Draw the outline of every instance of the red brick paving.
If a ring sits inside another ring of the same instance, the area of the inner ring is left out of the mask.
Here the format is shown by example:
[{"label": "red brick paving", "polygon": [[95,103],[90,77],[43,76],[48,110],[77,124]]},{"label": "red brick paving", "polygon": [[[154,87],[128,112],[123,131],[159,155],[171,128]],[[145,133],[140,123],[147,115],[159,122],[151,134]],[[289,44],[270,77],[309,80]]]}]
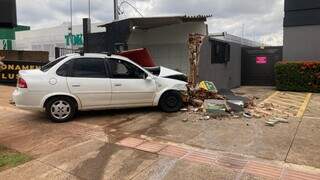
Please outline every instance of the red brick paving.
[{"label": "red brick paving", "polygon": [[144,151],[153,153],[157,153],[159,152],[167,146],[156,142],[147,141],[149,142],[145,142],[136,147],[136,149]]},{"label": "red brick paving", "polygon": [[257,175],[270,178],[279,179],[281,175],[282,169],[282,167],[279,167],[271,165],[258,162],[257,162],[252,161],[248,162],[244,169],[244,172],[251,174]]},{"label": "red brick paving", "polygon": [[217,165],[232,169],[242,170],[246,165],[249,162],[247,161],[242,159],[238,159],[231,157],[226,156],[222,156],[217,159]]},{"label": "red brick paving", "polygon": [[123,146],[161,155],[177,158],[197,163],[220,166],[224,168],[228,168],[238,172],[241,171],[247,174],[251,174],[256,176],[273,179],[290,180],[320,180],[320,174],[313,174],[307,173],[303,171],[299,171],[285,168],[282,166],[265,163],[260,162],[247,159],[241,156],[236,156],[232,154],[228,154],[196,151],[191,149],[179,147],[171,145],[166,145],[159,142],[142,140],[142,139],[128,137],[115,144]]},{"label": "red brick paving", "polygon": [[134,148],[143,143],[144,141],[145,140],[134,138],[129,138],[131,137],[127,138],[126,138],[122,140],[115,144],[122,146],[128,147],[130,148]]},{"label": "red brick paving", "polygon": [[172,157],[179,158],[183,157],[184,156],[188,153],[188,150],[187,150],[183,148],[178,147],[169,145],[170,146],[168,146],[160,151],[158,154]]},{"label": "red brick paving", "polygon": [[320,180],[320,175],[306,173],[304,172],[292,170],[286,170],[286,171],[282,179],[287,180]]},{"label": "red brick paving", "polygon": [[205,153],[193,151],[194,152],[190,152],[184,159],[192,162],[195,162],[207,164],[214,164],[216,161],[217,160],[217,156],[212,154]]}]

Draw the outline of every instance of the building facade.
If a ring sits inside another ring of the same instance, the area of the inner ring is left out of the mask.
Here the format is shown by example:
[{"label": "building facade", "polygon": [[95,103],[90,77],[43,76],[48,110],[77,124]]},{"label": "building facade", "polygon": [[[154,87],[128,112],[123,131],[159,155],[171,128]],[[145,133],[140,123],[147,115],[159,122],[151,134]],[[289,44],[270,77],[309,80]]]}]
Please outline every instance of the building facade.
[{"label": "building facade", "polygon": [[240,86],[241,84],[242,49],[245,47],[259,47],[264,46],[264,44],[252,41],[235,36],[226,33],[214,34],[209,35],[206,23],[207,16],[197,16],[193,17],[183,16],[171,17],[156,17],[134,18],[115,21],[102,26],[106,28],[105,32],[87,34],[87,47],[83,48],[88,52],[115,52],[121,50],[144,48],[148,49],[154,61],[157,66],[164,66],[188,74],[190,69],[188,43],[189,33],[195,33],[205,35],[201,49],[199,71],[199,79],[206,80],[214,82],[218,89],[228,89]]},{"label": "building facade", "polygon": [[264,44],[249,40],[239,37],[225,33],[221,33],[219,34],[212,34],[206,37],[203,41],[201,48],[199,70],[199,79],[214,82],[216,86],[219,90],[225,89],[229,89],[241,86],[242,76],[242,49],[246,47],[259,47],[264,46]]},{"label": "building facade", "polygon": [[17,25],[16,6],[16,1],[14,0],[1,0],[0,3],[0,50],[13,50],[15,47],[15,33],[19,31],[30,30],[30,27],[26,26]]},{"label": "building facade", "polygon": [[290,60],[294,61],[301,60],[320,60],[320,1],[314,0],[285,0],[285,7],[284,30],[284,36],[283,59],[286,60]]},{"label": "building facade", "polygon": [[[15,43],[15,49],[18,50],[42,51],[49,51],[49,60],[55,59],[55,47],[66,48],[71,48],[75,49],[83,47],[84,40],[83,39],[83,25],[77,25],[73,26],[73,33],[71,36],[69,31],[70,23],[63,23],[62,25],[54,27],[25,31],[16,32]],[[104,28],[99,28],[100,23],[96,23],[91,25],[92,32],[99,32],[104,31]]]},{"label": "building facade", "polygon": [[127,50],[141,48],[145,48],[149,50],[155,63],[160,66],[165,66],[187,74],[189,70],[188,51],[187,45],[189,34],[192,33],[196,33],[204,35],[208,34],[206,22],[208,16],[170,16],[168,17],[154,17],[132,18],[112,22],[102,25],[105,29],[105,33],[94,33],[88,34],[88,45],[84,48],[88,52],[115,52],[119,50]]}]

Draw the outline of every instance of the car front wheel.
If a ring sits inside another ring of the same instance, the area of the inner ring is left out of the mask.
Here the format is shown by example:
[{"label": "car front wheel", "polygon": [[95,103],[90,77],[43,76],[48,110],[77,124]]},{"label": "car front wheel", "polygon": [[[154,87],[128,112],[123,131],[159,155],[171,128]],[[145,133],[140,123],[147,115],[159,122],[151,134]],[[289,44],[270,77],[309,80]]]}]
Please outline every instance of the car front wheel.
[{"label": "car front wheel", "polygon": [[76,110],[76,106],[73,100],[69,98],[65,97],[57,97],[50,100],[49,101],[46,105],[46,107],[45,107],[47,115],[51,121],[57,123],[61,123],[69,121],[74,117]]},{"label": "car front wheel", "polygon": [[182,99],[180,93],[179,93],[175,91],[170,91],[163,94],[163,95],[160,100],[159,105],[160,109],[164,111],[165,112],[176,112],[180,110],[182,108],[183,104]]}]

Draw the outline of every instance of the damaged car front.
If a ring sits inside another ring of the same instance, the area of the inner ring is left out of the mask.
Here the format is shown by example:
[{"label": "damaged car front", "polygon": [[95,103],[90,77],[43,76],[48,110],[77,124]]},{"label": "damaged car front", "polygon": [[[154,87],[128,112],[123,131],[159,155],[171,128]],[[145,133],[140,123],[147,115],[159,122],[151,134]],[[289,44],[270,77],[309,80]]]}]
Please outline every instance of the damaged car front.
[{"label": "damaged car front", "polygon": [[160,67],[144,68],[149,72],[154,75],[154,77],[157,87],[157,95],[158,99],[156,98],[155,103],[158,104],[163,93],[169,91],[175,91],[180,94],[179,95],[181,98],[183,103],[185,103],[188,101],[187,98],[188,97],[187,80],[188,79],[186,75],[182,73],[165,67],[159,66]]}]

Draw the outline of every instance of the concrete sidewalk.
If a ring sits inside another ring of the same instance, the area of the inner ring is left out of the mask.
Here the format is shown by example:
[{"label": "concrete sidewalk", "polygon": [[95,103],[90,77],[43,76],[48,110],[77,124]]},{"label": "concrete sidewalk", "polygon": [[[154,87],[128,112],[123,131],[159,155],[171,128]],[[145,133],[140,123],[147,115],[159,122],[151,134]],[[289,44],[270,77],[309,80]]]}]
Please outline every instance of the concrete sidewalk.
[{"label": "concrete sidewalk", "polygon": [[[274,127],[266,127],[263,119],[227,118],[199,121],[199,115],[181,112],[170,114],[160,112],[156,109],[152,108],[82,112],[74,121],[62,124],[55,124],[50,122],[43,113],[19,110],[8,104],[9,96],[14,87],[0,86],[1,93],[0,98],[0,143],[6,146],[32,156],[34,160],[23,165],[0,173],[0,179],[119,179],[268,179],[270,174],[282,179],[299,179],[303,177],[307,179],[317,179],[320,158],[319,151],[320,145],[319,118],[320,94],[313,94],[306,112],[302,118],[291,117],[288,124],[279,124]],[[270,87],[241,87],[236,91],[256,96],[262,101],[275,92]],[[191,156],[171,156],[160,151],[168,145],[177,146],[171,154],[194,150],[202,152]],[[118,143],[129,138],[154,142],[141,147]],[[187,116],[191,120],[187,122],[182,122]],[[216,159],[206,153],[218,155]]]},{"label": "concrete sidewalk", "polygon": [[[23,165],[0,173],[1,179],[11,180],[28,179],[84,179],[88,180],[109,179],[138,179],[204,179],[296,179],[315,180],[320,179],[320,171],[311,167],[299,166],[273,161],[267,161],[245,156],[221,152],[204,150],[187,146],[179,147],[177,145],[160,143],[151,141],[133,138],[128,138],[119,142],[119,145],[112,144],[97,140],[89,140],[43,157],[32,161]],[[134,146],[135,142],[139,144]]]}]

